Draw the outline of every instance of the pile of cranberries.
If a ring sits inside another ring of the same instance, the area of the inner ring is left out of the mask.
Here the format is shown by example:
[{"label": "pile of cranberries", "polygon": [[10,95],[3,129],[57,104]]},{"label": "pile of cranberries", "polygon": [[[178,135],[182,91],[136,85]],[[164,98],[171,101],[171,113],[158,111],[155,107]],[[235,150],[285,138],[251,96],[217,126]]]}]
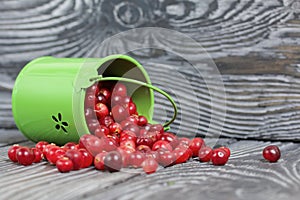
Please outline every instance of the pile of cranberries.
[{"label": "pile of cranberries", "polygon": [[[87,124],[91,134],[82,135],[78,143],[69,142],[62,146],[58,146],[55,144],[44,141],[40,141],[32,148],[15,145],[11,146],[8,151],[8,156],[13,162],[17,162],[22,165],[28,165],[39,162],[43,159],[56,166],[60,172],[67,172],[89,167],[93,165],[97,170],[107,170],[111,172],[119,171],[123,168],[142,168],[148,174],[155,172],[159,166],[166,167],[177,164],[183,163],[194,157],[198,158],[201,162],[210,162],[214,165],[225,165],[230,157],[230,150],[226,147],[221,147],[214,149],[206,145],[203,139],[198,137],[191,139],[183,137],[178,137],[174,134],[170,132],[165,132],[163,126],[159,124],[150,124],[145,116],[138,114],[136,105],[127,93],[127,89],[125,85],[121,83],[107,82],[101,82],[93,85],[87,89],[85,100],[85,116]],[[268,148],[264,152],[264,157],[272,162],[276,162],[280,158],[280,153],[279,149]],[[279,152],[279,156],[275,157]]]}]

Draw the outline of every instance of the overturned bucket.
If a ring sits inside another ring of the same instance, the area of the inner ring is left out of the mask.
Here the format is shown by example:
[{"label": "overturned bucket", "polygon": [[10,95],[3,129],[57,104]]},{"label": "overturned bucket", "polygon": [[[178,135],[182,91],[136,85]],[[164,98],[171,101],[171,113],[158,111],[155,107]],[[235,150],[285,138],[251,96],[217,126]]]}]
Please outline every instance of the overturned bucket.
[{"label": "overturned bucket", "polygon": [[138,109],[138,113],[145,116],[151,124],[152,120],[154,104],[154,97],[153,90],[165,95],[170,101],[174,108],[174,114],[172,119],[163,125],[166,127],[174,121],[177,113],[177,109],[174,101],[167,93],[152,85],[149,76],[143,67],[134,59],[125,55],[113,55],[103,58],[65,58],[43,57],[34,60],[27,64],[17,77],[12,95],[12,109],[15,122],[20,131],[29,139],[35,142],[42,141],[42,140],[62,145],[68,142],[78,142],[81,135],[90,133],[85,116],[85,100],[87,89],[96,82],[100,81],[120,81],[126,85],[130,94]]}]

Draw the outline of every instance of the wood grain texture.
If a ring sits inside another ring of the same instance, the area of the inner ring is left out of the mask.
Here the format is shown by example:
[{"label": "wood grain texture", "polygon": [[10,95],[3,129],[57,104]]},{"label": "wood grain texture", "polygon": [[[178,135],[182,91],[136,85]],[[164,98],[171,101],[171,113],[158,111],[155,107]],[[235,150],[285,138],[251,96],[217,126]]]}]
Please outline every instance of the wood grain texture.
[{"label": "wood grain texture", "polygon": [[[132,169],[116,173],[102,172],[95,170],[91,167],[87,169],[64,174],[58,173],[55,167],[44,162],[26,167],[20,166],[9,161],[6,156],[7,146],[0,147],[0,189],[1,199],[22,199],[26,198],[35,199],[134,199],[164,199],[168,198],[177,199],[246,199],[285,200],[289,199],[294,200],[298,199],[300,190],[300,163],[299,156],[300,144],[275,142],[277,143],[250,141],[238,141],[231,139],[219,140],[218,144],[224,145],[228,145],[232,151],[232,155],[227,165],[218,167],[205,163],[201,163],[195,159],[186,163],[166,168],[160,168],[159,171],[151,175],[146,175],[139,170]],[[274,144],[279,146],[282,151],[282,158],[276,163],[269,163],[262,160],[261,152],[264,147],[270,144]],[[23,142],[22,145],[34,145],[30,142]]]},{"label": "wood grain texture", "polygon": [[[61,57],[75,57],[90,56],[101,57],[115,51],[112,47],[110,51],[90,51],[102,41],[112,35],[133,28],[151,26],[162,27],[182,32],[199,42],[214,60],[221,73],[227,95],[225,97],[217,86],[212,95],[208,90],[207,85],[200,74],[192,73],[191,68],[184,60],[171,53],[156,49],[148,49],[131,52],[131,55],[142,63],[149,73],[153,84],[161,87],[174,95],[181,109],[179,117],[173,126],[175,131],[179,130],[182,135],[204,134],[208,136],[213,136],[222,130],[222,135],[227,137],[275,140],[300,140],[299,126],[300,122],[299,115],[299,74],[300,58],[299,54],[300,34],[300,3],[296,0],[253,0],[239,1],[235,0],[179,1],[130,1],[126,2],[119,0],[110,1],[106,0],[57,0],[49,1],[45,0],[15,1],[4,0],[0,2],[0,76],[0,127],[9,128],[15,128],[11,112],[10,97],[14,79],[25,63],[39,56],[50,55]],[[157,38],[145,37],[145,42],[156,43],[182,50],[188,57],[197,59],[202,56],[200,52],[195,53],[195,44],[176,41],[163,35]],[[167,119],[172,111],[168,106],[168,102],[158,95],[155,100],[158,104],[155,116],[155,120],[162,121]],[[191,89],[184,98],[186,91],[183,87],[182,77],[189,81]],[[192,126],[194,118],[199,119],[197,130]],[[114,48],[119,51],[127,48],[121,44]],[[212,118],[218,119],[214,123],[210,123]],[[221,120],[225,117],[224,127]],[[222,105],[226,100],[226,106]]]}]

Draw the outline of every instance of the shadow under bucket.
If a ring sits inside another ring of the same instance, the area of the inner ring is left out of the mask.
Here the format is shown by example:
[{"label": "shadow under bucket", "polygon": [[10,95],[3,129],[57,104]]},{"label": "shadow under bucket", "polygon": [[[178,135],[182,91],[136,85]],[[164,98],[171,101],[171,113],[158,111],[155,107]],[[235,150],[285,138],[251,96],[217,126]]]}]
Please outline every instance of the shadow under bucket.
[{"label": "shadow under bucket", "polygon": [[154,98],[153,89],[164,95],[169,99],[173,106],[175,111],[172,120],[163,125],[166,127],[171,124],[175,119],[177,113],[177,109],[174,101],[167,93],[151,85],[150,79],[144,68],[134,59],[125,55],[113,55],[103,58],[65,58],[43,57],[34,60],[27,64],[17,77],[12,95],[12,109],[15,122],[20,131],[29,139],[35,142],[42,141],[54,142],[60,146],[68,142],[78,142],[81,135],[90,133],[85,117],[86,90],[96,82],[107,81],[120,81],[126,85],[128,94],[136,105],[138,113],[145,116],[151,124],[152,122],[154,103]]}]

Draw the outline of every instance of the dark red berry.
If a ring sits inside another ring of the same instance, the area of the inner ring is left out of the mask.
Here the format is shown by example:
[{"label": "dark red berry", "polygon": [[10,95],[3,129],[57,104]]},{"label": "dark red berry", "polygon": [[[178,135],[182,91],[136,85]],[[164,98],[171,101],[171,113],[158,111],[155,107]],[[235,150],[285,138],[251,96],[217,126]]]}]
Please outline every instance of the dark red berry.
[{"label": "dark red berry", "polygon": [[101,88],[98,93],[98,97],[100,95],[102,95],[106,98],[104,99],[108,99],[106,100],[110,99],[111,95],[110,89],[109,91],[107,88]]},{"label": "dark red berry", "polygon": [[128,117],[125,119],[129,121],[133,124],[138,125],[138,117],[136,115],[132,115]]},{"label": "dark red berry", "polygon": [[35,158],[33,162],[36,163],[42,162],[40,161],[43,159],[43,155],[42,151],[36,148],[31,148],[34,154]]},{"label": "dark red berry", "polygon": [[113,95],[111,98],[111,106],[120,105],[124,104],[123,103],[123,98],[122,97],[117,95]]},{"label": "dark red berry", "polygon": [[104,138],[101,138],[101,149],[108,152],[115,150],[116,150],[116,149],[118,145],[114,139],[106,137],[102,137]]},{"label": "dark red berry", "polygon": [[104,95],[100,94],[98,94],[96,98],[97,102],[98,103],[102,103],[107,105],[108,101],[105,97]]},{"label": "dark red berry", "polygon": [[109,125],[115,122],[113,118],[111,117],[113,116],[107,116],[99,120],[100,124],[105,126],[108,127],[109,127]]},{"label": "dark red berry", "polygon": [[225,165],[227,163],[228,159],[229,158],[224,150],[220,148],[216,149],[214,149],[213,152],[211,159],[211,160],[214,166],[215,165]]},{"label": "dark red berry", "polygon": [[159,149],[164,149],[170,151],[174,150],[173,149],[171,145],[166,141],[158,140],[160,141],[157,141],[153,144],[152,149],[153,151],[157,151]]},{"label": "dark red berry", "polygon": [[101,103],[97,103],[95,106],[95,112],[98,118],[101,118],[99,119],[103,118],[109,114],[109,112],[108,108],[105,104]]},{"label": "dark red berry", "polygon": [[143,169],[145,173],[150,174],[156,172],[157,168],[158,168],[158,164],[156,160],[153,158],[147,158],[142,164]]},{"label": "dark red berry", "polygon": [[148,122],[147,118],[144,116],[139,116],[138,119],[138,123],[136,123],[140,126],[145,126]]},{"label": "dark red berry", "polygon": [[78,147],[76,146],[77,144],[73,142],[69,142],[67,143],[63,146],[67,149],[75,149]]},{"label": "dark red berry", "polygon": [[135,103],[131,102],[127,104],[127,112],[130,114],[128,115],[132,115],[135,114],[137,110],[136,105]]},{"label": "dark red berry", "polygon": [[91,163],[92,165],[94,159],[92,155],[85,149],[79,149],[78,151],[82,154],[83,158],[83,162],[82,163],[81,168],[86,168],[90,166],[91,166]]},{"label": "dark red berry", "polygon": [[213,152],[213,150],[208,146],[204,146],[206,147],[202,147],[199,151],[198,156],[200,161],[203,162],[209,162],[211,159]]},{"label": "dark red berry", "polygon": [[110,124],[108,128],[109,128],[110,133],[117,133],[117,134],[121,133],[122,129],[121,125],[119,123],[115,122],[115,123]]},{"label": "dark red berry", "polygon": [[17,149],[16,154],[16,158],[19,164],[20,164],[25,166],[30,165],[32,164],[35,158],[33,151],[27,147],[21,147]]},{"label": "dark red berry", "polygon": [[230,149],[227,147],[219,147],[225,151],[227,156],[230,157],[231,153]]},{"label": "dark red berry", "polygon": [[43,149],[43,157],[47,159],[47,155],[49,151],[52,147],[58,147],[53,143],[46,145]]},{"label": "dark red berry", "polygon": [[63,157],[59,159],[56,162],[56,166],[59,171],[63,173],[70,172],[73,168],[73,163],[70,159],[66,157]]},{"label": "dark red berry", "polygon": [[175,148],[179,145],[179,141],[177,137],[173,133],[167,132],[163,132],[165,133],[161,134],[160,140],[169,142],[173,148]]},{"label": "dark red berry", "polygon": [[203,145],[204,144],[204,140],[201,138],[196,138],[198,137],[194,138],[193,139],[190,144],[189,148],[190,148],[194,157],[198,156],[199,152],[199,151]]},{"label": "dark red berry", "polygon": [[176,160],[175,161],[176,164],[184,163],[185,162],[190,158],[191,154],[190,149],[186,147],[179,147],[177,148],[176,148],[173,152],[175,156]]},{"label": "dark red berry", "polygon": [[136,150],[141,152],[144,153],[151,152],[151,148],[149,146],[143,145],[139,145],[136,149]]},{"label": "dark red berry", "polygon": [[113,151],[109,152],[104,158],[104,162],[105,168],[106,169],[111,172],[121,171],[119,170],[122,168],[122,164],[123,162],[121,154],[117,151]]},{"label": "dark red berry", "polygon": [[78,150],[74,149],[70,149],[72,150],[68,150],[65,154],[65,157],[68,157],[73,163],[73,169],[76,170],[80,169],[82,165],[83,162],[83,158],[84,160],[82,153]]},{"label": "dark red berry", "polygon": [[10,160],[14,162],[18,162],[17,157],[16,159],[16,154],[17,150],[21,147],[20,146],[15,144],[16,145],[11,146],[8,150],[8,156]]},{"label": "dark red berry", "polygon": [[280,148],[279,150],[278,146],[274,145],[270,145],[270,146],[265,147],[263,151],[263,157],[270,162],[276,162],[280,159],[281,155]]},{"label": "dark red berry", "polygon": [[124,140],[120,142],[120,147],[124,147],[125,145],[125,147],[135,149],[136,147],[136,145],[134,141],[132,140]]},{"label": "dark red berry", "polygon": [[104,160],[105,156],[109,153],[105,152],[100,152],[102,153],[97,154],[94,159],[94,164],[95,168],[99,170],[103,170],[105,169],[104,164]]}]

